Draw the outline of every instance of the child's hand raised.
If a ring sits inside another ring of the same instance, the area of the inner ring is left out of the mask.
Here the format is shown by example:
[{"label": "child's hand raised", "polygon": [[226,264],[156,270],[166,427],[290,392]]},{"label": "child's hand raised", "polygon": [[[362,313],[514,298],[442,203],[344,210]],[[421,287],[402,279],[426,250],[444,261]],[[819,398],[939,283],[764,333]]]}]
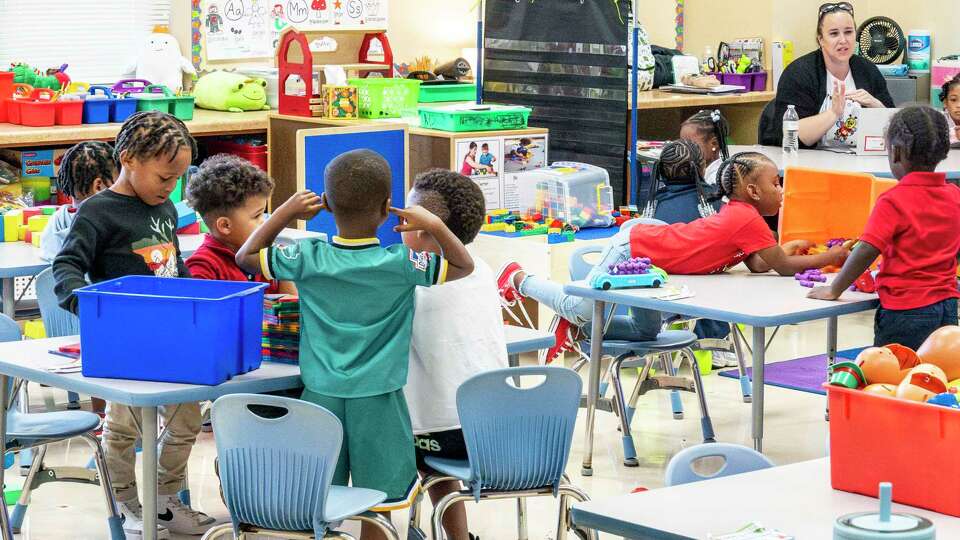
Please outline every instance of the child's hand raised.
[{"label": "child's hand raised", "polygon": [[838,299],[840,295],[834,293],[831,286],[820,286],[814,288],[808,293],[807,297],[813,299],[825,300],[829,301],[833,301]]},{"label": "child's hand raised", "polygon": [[444,225],[441,219],[432,213],[420,206],[414,206],[404,209],[390,207],[390,212],[397,216],[400,220],[400,224],[394,227],[395,232],[425,231],[431,233]]},{"label": "child's hand raised", "polygon": [[309,190],[303,190],[295,194],[282,205],[280,210],[290,214],[292,219],[310,220],[327,207],[322,197]]}]

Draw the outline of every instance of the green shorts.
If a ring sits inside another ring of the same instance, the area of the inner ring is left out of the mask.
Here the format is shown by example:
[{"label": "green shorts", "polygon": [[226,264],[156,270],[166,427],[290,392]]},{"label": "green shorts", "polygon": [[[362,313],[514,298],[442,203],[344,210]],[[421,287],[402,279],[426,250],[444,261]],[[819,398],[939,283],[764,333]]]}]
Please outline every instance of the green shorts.
[{"label": "green shorts", "polygon": [[420,487],[416,464],[412,427],[406,402],[402,390],[380,395],[358,398],[346,398],[326,396],[304,389],[301,399],[324,407],[339,418],[343,426],[344,435],[333,484],[346,486],[351,479],[353,486],[379,490],[387,493],[387,499],[372,510],[383,512],[409,507],[416,498]]}]

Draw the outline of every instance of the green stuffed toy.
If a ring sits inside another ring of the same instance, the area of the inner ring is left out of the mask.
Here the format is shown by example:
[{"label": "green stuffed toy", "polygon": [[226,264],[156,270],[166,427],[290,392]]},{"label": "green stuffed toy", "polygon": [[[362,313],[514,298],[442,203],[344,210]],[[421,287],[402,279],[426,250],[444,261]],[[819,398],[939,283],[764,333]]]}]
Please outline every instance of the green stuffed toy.
[{"label": "green stuffed toy", "polygon": [[266,103],[266,95],[265,88],[267,84],[263,79],[251,78],[240,74],[222,71],[215,71],[202,76],[196,83],[193,90],[196,106],[207,109],[235,112],[266,110],[271,109]]}]

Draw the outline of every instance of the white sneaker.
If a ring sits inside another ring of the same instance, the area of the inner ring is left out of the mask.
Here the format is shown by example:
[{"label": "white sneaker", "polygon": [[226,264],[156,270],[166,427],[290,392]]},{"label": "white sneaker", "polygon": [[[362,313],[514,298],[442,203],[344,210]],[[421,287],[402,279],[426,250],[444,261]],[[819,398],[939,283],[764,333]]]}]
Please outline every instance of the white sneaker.
[{"label": "white sneaker", "polygon": [[738,366],[737,358],[735,353],[722,351],[712,351],[712,366],[714,369],[718,369]]},{"label": "white sneaker", "polygon": [[215,519],[201,512],[192,509],[181,502],[177,495],[159,496],[158,501],[158,523],[163,525],[172,532],[177,534],[196,535],[201,535],[217,523]]},{"label": "white sneaker", "polygon": [[[140,540],[143,536],[142,506],[139,501],[133,501],[129,503],[118,503],[118,507],[121,513],[124,532],[128,540]],[[170,539],[170,533],[164,526],[157,525],[157,540]]]}]

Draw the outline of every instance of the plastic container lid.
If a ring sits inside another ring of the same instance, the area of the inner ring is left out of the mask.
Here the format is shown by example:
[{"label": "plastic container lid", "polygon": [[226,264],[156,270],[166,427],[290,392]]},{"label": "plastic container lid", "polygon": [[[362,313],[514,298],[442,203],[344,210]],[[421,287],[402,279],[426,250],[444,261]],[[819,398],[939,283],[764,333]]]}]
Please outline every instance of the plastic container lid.
[{"label": "plastic container lid", "polygon": [[933,540],[935,536],[935,528],[932,522],[924,518],[910,514],[891,513],[892,489],[892,484],[888,482],[882,482],[879,488],[880,510],[876,512],[857,513],[841,516],[834,525],[834,539],[851,540],[876,540],[880,539],[891,540]]}]

